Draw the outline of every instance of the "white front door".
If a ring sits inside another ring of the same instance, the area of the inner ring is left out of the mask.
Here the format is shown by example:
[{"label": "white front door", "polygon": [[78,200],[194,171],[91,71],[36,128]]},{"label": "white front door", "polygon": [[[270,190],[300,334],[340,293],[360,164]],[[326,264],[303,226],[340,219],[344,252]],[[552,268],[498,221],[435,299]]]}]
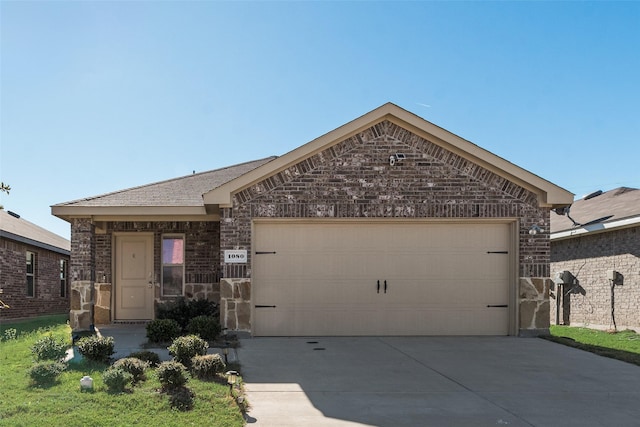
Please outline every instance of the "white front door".
[{"label": "white front door", "polygon": [[149,320],[154,318],[153,255],[153,234],[136,233],[116,235],[115,256],[115,320]]}]

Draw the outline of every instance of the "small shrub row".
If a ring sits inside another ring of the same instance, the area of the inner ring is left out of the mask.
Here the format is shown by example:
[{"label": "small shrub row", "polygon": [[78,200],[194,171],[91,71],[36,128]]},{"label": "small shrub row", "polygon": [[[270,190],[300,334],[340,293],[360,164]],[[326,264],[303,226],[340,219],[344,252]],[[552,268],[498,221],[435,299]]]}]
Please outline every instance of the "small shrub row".
[{"label": "small shrub row", "polygon": [[194,376],[202,380],[211,380],[216,378],[220,373],[225,372],[226,366],[222,358],[219,354],[208,354],[204,355],[198,355],[192,358],[191,365],[191,371]]},{"label": "small shrub row", "polygon": [[104,384],[108,387],[109,392],[116,393],[120,393],[126,390],[127,387],[133,384],[134,380],[133,375],[122,368],[112,366],[105,370],[102,377]]},{"label": "small shrub row", "polygon": [[37,340],[31,348],[31,350],[34,356],[35,360],[40,361],[48,360],[55,361],[59,361],[65,357],[68,346],[61,340],[56,339],[50,335],[49,335]]},{"label": "small shrub row", "polygon": [[156,374],[162,386],[163,390],[167,391],[170,390],[174,390],[184,386],[189,380],[187,369],[182,363],[175,361],[167,361],[161,363],[156,370]]},{"label": "small shrub row", "polygon": [[189,320],[185,328],[182,328],[179,322],[174,319],[157,319],[150,322],[146,325],[147,337],[151,342],[159,343],[164,342],[169,342],[181,335],[181,333],[186,332],[193,335],[197,335],[201,338],[207,340],[213,340],[221,333],[221,327],[219,321],[215,317],[208,315],[200,315]]},{"label": "small shrub row", "polygon": [[186,331],[190,320],[199,316],[210,316],[215,318],[219,318],[219,313],[218,306],[215,302],[204,299],[187,300],[184,298],[178,298],[178,299],[164,303],[158,305],[156,309],[156,319],[174,319],[180,326],[182,331]]},{"label": "small shrub row", "polygon": [[114,353],[114,342],[113,337],[91,336],[80,338],[77,342],[78,351],[87,359],[93,361],[107,363],[109,359]]},{"label": "small shrub row", "polygon": [[64,363],[57,361],[42,361],[34,364],[29,371],[29,375],[32,381],[35,385],[42,386],[50,385],[56,382],[57,378],[62,372],[66,370],[66,366]]},{"label": "small shrub row", "polygon": [[148,363],[150,367],[155,367],[160,364],[160,359],[158,354],[154,352],[146,350],[134,352],[127,357],[132,358],[136,358],[144,362]]},{"label": "small shrub row", "polygon": [[112,368],[117,369],[121,369],[128,373],[132,375],[132,379],[133,383],[137,383],[146,380],[145,371],[149,366],[149,363],[134,357],[128,357],[117,360],[112,366]]},{"label": "small shrub row", "polygon": [[188,324],[186,329],[189,334],[197,335],[204,340],[213,340],[221,333],[221,327],[218,321],[215,317],[207,315],[200,315],[191,319]]},{"label": "small shrub row", "polygon": [[168,348],[169,352],[174,358],[177,361],[189,368],[191,365],[192,358],[198,355],[206,355],[209,344],[197,335],[188,335],[176,338]]},{"label": "small shrub row", "polygon": [[177,321],[173,319],[157,319],[150,322],[146,325],[147,337],[149,341],[157,343],[166,342],[170,342],[181,334],[181,328]]}]

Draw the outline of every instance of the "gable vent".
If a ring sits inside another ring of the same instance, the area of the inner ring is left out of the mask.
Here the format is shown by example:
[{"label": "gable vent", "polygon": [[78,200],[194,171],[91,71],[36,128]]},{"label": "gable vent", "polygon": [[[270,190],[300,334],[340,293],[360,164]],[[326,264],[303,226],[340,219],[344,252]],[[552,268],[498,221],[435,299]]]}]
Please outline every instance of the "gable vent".
[{"label": "gable vent", "polygon": [[7,211],[8,214],[16,218],[20,218],[20,215],[16,213],[11,211]]}]

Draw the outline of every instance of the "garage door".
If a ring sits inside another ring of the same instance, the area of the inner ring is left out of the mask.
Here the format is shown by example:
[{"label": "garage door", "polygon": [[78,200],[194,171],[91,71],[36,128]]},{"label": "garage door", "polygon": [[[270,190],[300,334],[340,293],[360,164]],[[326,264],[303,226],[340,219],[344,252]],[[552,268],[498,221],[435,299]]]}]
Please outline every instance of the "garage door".
[{"label": "garage door", "polygon": [[254,228],[253,287],[253,331],[255,336],[415,335],[507,335],[509,326],[510,226],[503,223],[347,222],[256,222]]}]

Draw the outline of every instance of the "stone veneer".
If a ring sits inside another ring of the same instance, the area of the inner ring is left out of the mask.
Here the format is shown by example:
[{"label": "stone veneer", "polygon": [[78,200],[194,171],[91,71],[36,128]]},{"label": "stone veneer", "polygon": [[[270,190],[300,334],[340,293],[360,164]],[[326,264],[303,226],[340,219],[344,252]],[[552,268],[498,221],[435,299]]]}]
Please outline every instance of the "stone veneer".
[{"label": "stone veneer", "polygon": [[[222,208],[221,231],[221,252],[227,249],[247,249],[249,256],[247,264],[223,264],[224,277],[221,294],[221,316],[224,328],[251,331],[251,320],[244,311],[249,299],[235,289],[241,285],[250,293],[252,220],[258,218],[455,218],[463,219],[500,218],[519,219],[518,251],[520,284],[518,289],[519,319],[518,331],[522,335],[548,334],[549,318],[549,238],[547,233],[531,236],[528,231],[535,223],[545,230],[549,230],[549,208],[539,208],[536,195],[508,180],[389,121],[383,121],[249,187],[233,195],[233,208]],[[389,167],[389,155],[398,152],[405,154],[406,159],[393,167]]]},{"label": "stone veneer", "polygon": [[70,312],[69,316],[70,324],[73,330],[89,330],[93,324],[94,289],[95,275],[95,228],[90,219],[86,218],[74,218],[71,224],[71,242],[70,275],[71,280],[70,293]]}]

